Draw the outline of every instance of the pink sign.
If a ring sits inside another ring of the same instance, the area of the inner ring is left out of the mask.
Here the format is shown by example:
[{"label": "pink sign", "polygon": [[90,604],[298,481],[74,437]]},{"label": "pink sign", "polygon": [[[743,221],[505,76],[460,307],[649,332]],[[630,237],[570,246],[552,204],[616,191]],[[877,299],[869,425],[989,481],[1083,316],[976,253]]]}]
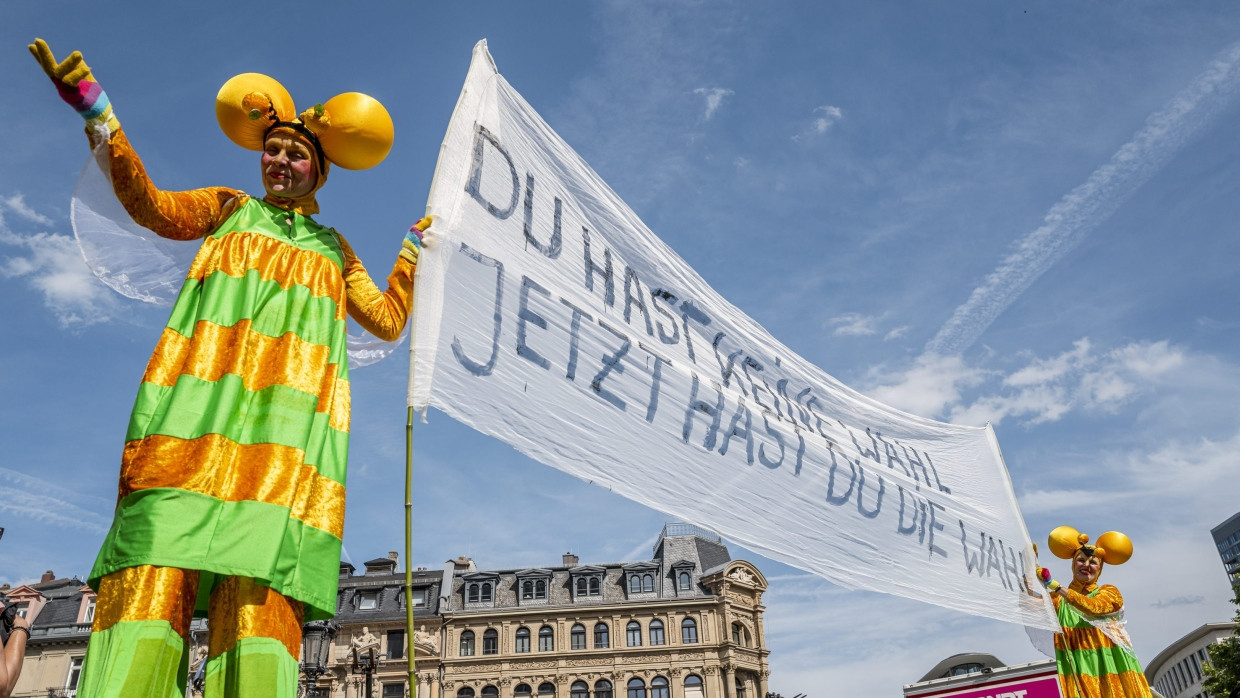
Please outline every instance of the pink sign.
[{"label": "pink sign", "polygon": [[1062,698],[1057,675],[1051,674],[1007,680],[1000,679],[986,684],[977,684],[961,689],[947,689],[940,692],[931,692],[916,694],[917,698]]}]

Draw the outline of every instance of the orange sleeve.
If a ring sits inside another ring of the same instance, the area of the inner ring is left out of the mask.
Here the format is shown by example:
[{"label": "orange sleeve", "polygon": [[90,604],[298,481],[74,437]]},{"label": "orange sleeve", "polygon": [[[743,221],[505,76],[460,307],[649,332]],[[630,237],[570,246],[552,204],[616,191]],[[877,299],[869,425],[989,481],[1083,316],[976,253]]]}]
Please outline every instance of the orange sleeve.
[{"label": "orange sleeve", "polygon": [[413,280],[416,267],[399,255],[388,278],[388,289],[381,292],[343,236],[339,236],[345,259],[343,272],[346,285],[348,314],[367,331],[385,341],[393,341],[398,338],[407,321],[413,297]]},{"label": "orange sleeve", "polygon": [[1122,595],[1116,587],[1109,585],[1102,585],[1094,596],[1090,597],[1069,588],[1065,589],[1067,601],[1075,607],[1089,615],[1098,616],[1113,613],[1121,610],[1123,603]]},{"label": "orange sleeve", "polygon": [[212,233],[244,200],[241,192],[230,188],[216,187],[180,192],[168,192],[157,189],[148,176],[142,163],[121,129],[109,138],[109,163],[113,189],[118,199],[135,222],[163,237],[180,240],[199,239]]}]

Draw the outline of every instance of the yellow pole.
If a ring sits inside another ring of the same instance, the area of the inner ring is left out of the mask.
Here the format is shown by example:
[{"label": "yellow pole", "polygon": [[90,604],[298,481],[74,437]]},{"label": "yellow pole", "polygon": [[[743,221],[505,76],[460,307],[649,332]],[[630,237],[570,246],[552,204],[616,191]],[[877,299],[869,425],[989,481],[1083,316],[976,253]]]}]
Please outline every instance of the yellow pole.
[{"label": "yellow pole", "polygon": [[412,435],[414,416],[414,409],[411,405],[407,410],[406,437],[405,507],[405,582],[404,586],[406,613],[406,650],[410,698],[417,698],[417,693],[414,638],[414,606],[412,600],[412,569],[411,565],[412,537]]}]

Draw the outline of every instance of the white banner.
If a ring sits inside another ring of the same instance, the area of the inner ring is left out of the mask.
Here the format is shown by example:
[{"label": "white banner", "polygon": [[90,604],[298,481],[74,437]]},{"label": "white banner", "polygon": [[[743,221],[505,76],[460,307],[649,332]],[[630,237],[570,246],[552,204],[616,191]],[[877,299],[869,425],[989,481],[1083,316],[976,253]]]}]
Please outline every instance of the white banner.
[{"label": "white banner", "polygon": [[[434,217],[435,245],[424,251],[417,278],[410,406],[435,408],[531,457],[677,518],[709,528],[754,551],[812,572],[842,586],[886,592],[970,613],[1048,629],[1058,628],[1048,600],[1025,587],[1030,543],[992,430],[941,423],[906,414],[856,393],[795,354],[717,294],[644,224],[498,73],[483,41],[479,43],[441,150],[427,211]],[[743,250],[737,250],[735,267],[743,270]]]}]

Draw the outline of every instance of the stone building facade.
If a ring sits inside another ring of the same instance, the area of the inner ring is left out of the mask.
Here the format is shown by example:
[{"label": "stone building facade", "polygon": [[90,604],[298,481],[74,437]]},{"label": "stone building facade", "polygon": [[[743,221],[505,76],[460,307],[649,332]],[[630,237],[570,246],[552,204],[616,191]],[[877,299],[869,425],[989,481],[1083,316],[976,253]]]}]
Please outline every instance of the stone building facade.
[{"label": "stone building facade", "polygon": [[652,560],[582,565],[574,554],[565,555],[558,566],[479,571],[472,563],[454,566],[450,591],[441,608],[443,642],[442,673],[426,695],[435,698],[522,698],[528,696],[570,698],[763,698],[769,674],[763,622],[765,579],[751,563],[732,559],[717,536],[688,525],[667,525],[655,545]]}]

